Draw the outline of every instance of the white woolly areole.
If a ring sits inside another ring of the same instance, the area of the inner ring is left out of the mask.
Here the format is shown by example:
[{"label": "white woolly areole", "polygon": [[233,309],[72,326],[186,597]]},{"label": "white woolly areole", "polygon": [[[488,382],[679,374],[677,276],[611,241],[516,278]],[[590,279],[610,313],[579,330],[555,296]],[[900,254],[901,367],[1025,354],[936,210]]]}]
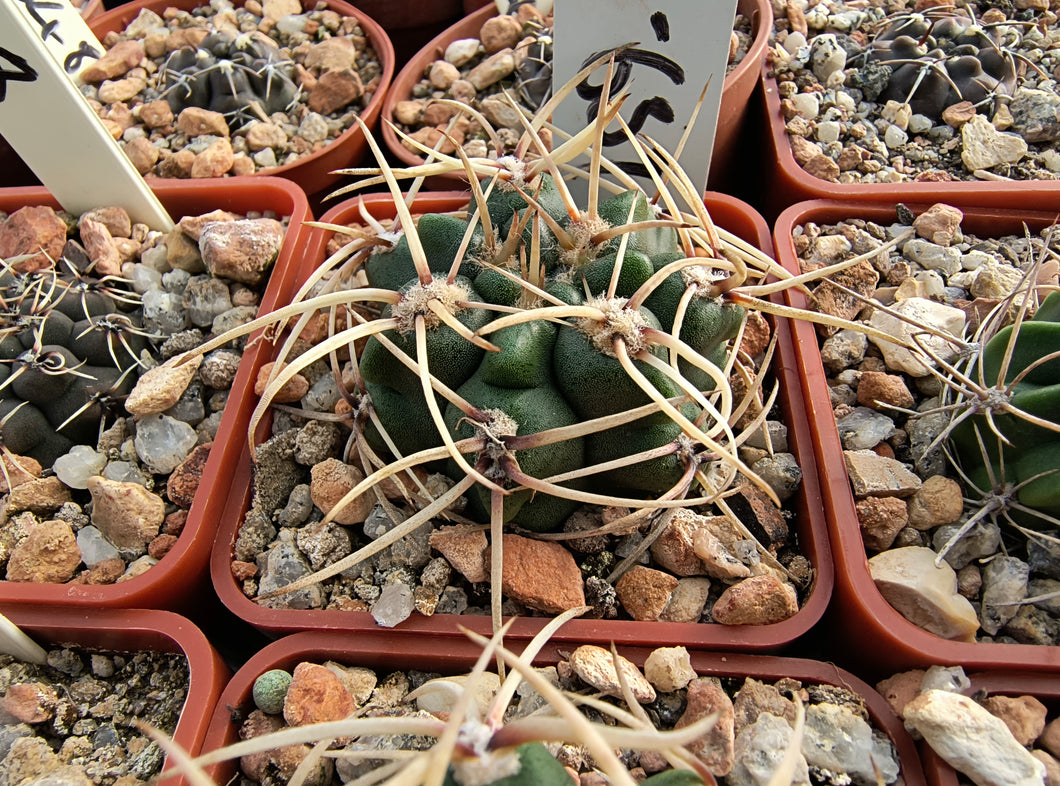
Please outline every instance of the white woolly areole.
[{"label": "white woolly areole", "polygon": [[560,254],[561,261],[568,266],[575,266],[596,259],[603,244],[596,246],[592,245],[592,238],[601,232],[605,231],[612,226],[607,221],[599,217],[591,218],[584,214],[580,218],[572,222],[565,228],[572,240],[574,247],[561,249]]},{"label": "white woolly areole", "polygon": [[511,174],[511,178],[507,181],[503,180],[499,181],[499,188],[502,190],[514,191],[516,186],[525,190],[527,185],[526,178],[526,162],[512,155],[507,155],[497,158],[496,163]]},{"label": "white woolly areole", "polygon": [[479,434],[486,438],[485,446],[482,452],[490,461],[484,472],[485,476],[492,480],[499,481],[506,479],[507,473],[500,464],[501,459],[509,453],[509,449],[502,438],[516,435],[518,431],[518,423],[509,415],[501,409],[485,409],[484,414],[488,417],[485,423],[467,418],[461,418],[460,422],[466,422],[472,425]]},{"label": "white woolly areole", "polygon": [[721,278],[717,270],[704,265],[692,265],[681,269],[680,273],[686,287],[695,287],[693,296],[701,298],[708,297],[713,284]]},{"label": "white woolly areole", "polygon": [[626,308],[627,299],[599,297],[591,301],[586,305],[601,311],[601,318],[580,318],[577,324],[578,329],[589,338],[595,348],[603,354],[613,357],[616,356],[613,346],[614,339],[618,337],[622,338],[630,355],[636,355],[648,347],[648,342],[644,335],[645,329],[649,327],[643,316],[638,310]]},{"label": "white woolly areole", "polygon": [[434,277],[429,284],[417,283],[402,294],[400,300],[392,307],[392,315],[398,322],[397,330],[406,335],[414,330],[416,316],[423,316],[426,328],[435,328],[442,322],[428,305],[432,300],[438,302],[450,313],[455,314],[462,310],[459,303],[468,301],[470,294],[469,290],[459,283],[450,284],[443,278]]},{"label": "white woolly areole", "polygon": [[472,751],[474,756],[452,760],[452,764],[455,780],[463,786],[485,786],[498,780],[518,774],[522,765],[516,749],[510,748],[493,751],[488,750],[488,745],[493,733],[492,729],[477,720],[467,720],[461,726],[458,735],[458,742]]}]

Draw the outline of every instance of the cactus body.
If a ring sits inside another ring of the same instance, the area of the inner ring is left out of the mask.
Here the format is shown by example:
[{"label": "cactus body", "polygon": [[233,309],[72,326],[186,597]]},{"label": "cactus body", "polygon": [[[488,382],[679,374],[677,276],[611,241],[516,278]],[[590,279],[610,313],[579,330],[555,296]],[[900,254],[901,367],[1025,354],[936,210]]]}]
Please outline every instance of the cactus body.
[{"label": "cactus body", "polygon": [[978,24],[969,16],[955,13],[934,18],[918,15],[901,17],[876,37],[870,47],[870,59],[893,69],[881,99],[909,103],[913,112],[939,119],[944,109],[965,100],[977,106],[990,107],[992,94],[1013,95],[1017,84],[1017,63],[996,32]]},{"label": "cactus body", "polygon": [[[514,261],[493,260],[478,227],[459,265],[456,279],[467,292],[466,303],[453,308],[453,315],[474,332],[515,308],[525,311],[557,306],[527,291],[518,281],[495,270],[493,264],[524,272],[532,253],[539,252],[542,277],[534,284],[562,302],[612,309],[618,319],[630,319],[639,331],[672,332],[678,312],[683,312],[680,337],[696,351],[724,364],[727,342],[740,329],[744,309],[712,298],[685,297],[691,282],[678,269],[650,289],[650,304],[623,310],[625,304],[663,266],[686,258],[673,228],[648,226],[620,235],[593,242],[594,234],[611,226],[654,220],[654,212],[641,191],[626,191],[599,203],[599,223],[586,231],[569,216],[550,178],[543,174],[535,197],[542,210],[579,241],[573,249],[564,246],[544,222],[523,227],[521,248]],[[427,363],[432,375],[476,408],[502,411],[517,423],[517,435],[524,436],[589,420],[623,413],[653,401],[612,352],[609,328],[591,320],[533,319],[487,334],[499,351],[485,351],[443,323],[427,328]],[[663,411],[582,436],[514,452],[519,471],[540,479],[677,443],[683,427]],[[420,380],[379,341],[371,338],[360,360],[360,369],[379,419],[402,452],[442,445],[442,438],[426,407]],[[606,492],[627,490],[656,495],[678,484],[686,472],[686,459],[676,448],[667,454],[627,466],[614,467],[571,485]],[[452,270],[469,222],[452,216],[423,215],[416,226],[429,269],[439,282]],[[504,520],[534,531],[556,531],[577,505],[572,501],[525,490],[505,498]],[[364,267],[370,285],[414,296],[421,285],[407,238],[402,236],[390,249],[374,253]],[[499,246],[530,207],[519,193],[496,187],[485,202]],[[633,364],[664,399],[684,396],[683,385],[638,354],[646,351],[666,363],[668,352],[655,345],[629,348]],[[438,398],[449,433],[455,440],[474,436],[477,430],[461,409]],[[409,327],[384,334],[410,357],[415,357],[415,332]],[[682,359],[679,366],[698,391],[712,389],[714,380]],[[688,403],[678,405],[685,418],[695,419],[698,407]],[[481,488],[477,506],[489,511],[489,488]],[[461,469],[451,460],[447,471],[457,480]],[[381,316],[392,316],[401,306],[387,306]],[[499,312],[466,304],[497,304]]]}]

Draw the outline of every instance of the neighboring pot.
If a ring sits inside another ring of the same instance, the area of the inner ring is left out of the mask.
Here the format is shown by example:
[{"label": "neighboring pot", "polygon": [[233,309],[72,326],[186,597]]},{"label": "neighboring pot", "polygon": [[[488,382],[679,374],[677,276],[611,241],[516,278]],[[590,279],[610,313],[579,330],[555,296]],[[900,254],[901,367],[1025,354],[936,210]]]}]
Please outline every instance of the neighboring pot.
[{"label": "neighboring pot", "polygon": [[[441,641],[433,638],[428,646],[409,647],[408,640],[384,634],[337,634],[320,630],[294,634],[267,645],[241,667],[224,690],[213,714],[202,750],[207,753],[238,741],[239,724],[232,721],[231,707],[249,712],[254,709],[251,693],[255,678],[271,669],[291,670],[301,661],[320,663],[328,661],[379,669],[386,674],[403,668],[449,675],[469,672],[482,649],[463,638]],[[832,664],[803,659],[734,653],[726,654],[692,651],[690,664],[698,676],[723,679],[747,677],[770,682],[790,677],[802,682],[837,686],[852,692],[864,699],[871,724],[889,737],[896,749],[901,768],[900,778],[908,786],[921,786],[925,782],[916,746],[886,701],[866,683]],[[572,648],[571,643],[557,645],[554,641],[546,645],[534,661],[536,667],[554,665],[563,660]],[[229,761],[216,766],[209,772],[217,783],[226,782],[237,772],[237,763]],[[651,649],[642,647],[621,647],[620,654],[642,668]]]},{"label": "neighboring pot", "polygon": [[[102,608],[189,608],[207,587],[206,570],[215,523],[223,510],[229,490],[228,484],[244,444],[249,413],[238,412],[236,407],[227,407],[183,531],[168,554],[146,572],[129,580],[108,585],[41,584],[0,581],[0,604],[41,604],[98,610]],[[289,228],[259,309],[263,313],[290,299],[292,276],[302,258],[297,252],[304,244],[303,223],[311,218],[305,194],[292,182],[279,178],[243,178],[219,180],[181,181],[155,181],[151,186],[174,219],[220,209],[240,213],[268,210],[290,218]],[[44,188],[23,188],[0,191],[0,209],[9,212],[30,203],[58,208],[58,204]],[[232,384],[232,395],[254,381],[241,371]],[[251,346],[243,354],[253,356],[260,350]]]},{"label": "neighboring pot", "polygon": [[353,0],[352,5],[363,11],[384,29],[394,46],[397,68],[403,67],[416,52],[443,30],[466,13],[462,0],[437,0],[428,3],[421,0]]},{"label": "neighboring pot", "polygon": [[[367,149],[365,134],[359,125],[353,125],[324,147],[291,163],[263,170],[253,176],[278,176],[294,180],[307,194],[312,195],[332,185],[341,178],[332,171],[358,164]],[[370,131],[375,126],[393,75],[395,59],[393,45],[382,27],[366,14],[343,0],[326,0],[326,6],[344,16],[357,17],[380,61],[382,72],[379,87],[366,108],[358,115]],[[145,8],[160,14],[167,8],[190,10],[206,4],[203,0],[133,0],[103,14],[91,22],[92,31],[102,40],[107,33],[121,31]]]},{"label": "neighboring pot", "polygon": [[[813,435],[802,413],[805,407],[790,344],[791,337],[786,320],[776,320],[779,345],[772,369],[781,382],[781,400],[793,450],[803,471],[802,488],[791,501],[798,512],[796,527],[800,548],[815,570],[815,582],[798,613],[782,622],[759,626],[730,626],[665,622],[645,622],[575,619],[564,625],[555,640],[587,642],[611,641],[649,645],[680,643],[699,648],[732,651],[776,651],[802,636],[821,619],[829,600],[833,580],[832,565],[811,446]],[[372,631],[378,627],[369,612],[322,610],[268,609],[250,600],[232,575],[232,552],[244,514],[249,509],[251,466],[246,454],[235,467],[235,479],[228,485],[235,490],[222,519],[211,558],[211,573],[215,590],[225,605],[236,615],[262,631],[273,635],[308,629]],[[716,224],[768,252],[772,247],[764,220],[744,203],[726,195],[708,192],[704,201]],[[457,634],[458,625],[488,634],[491,627],[489,616],[436,614],[430,617],[414,614],[394,629],[396,634]],[[437,192],[418,195],[411,208],[415,213],[457,210],[467,205],[468,194]],[[359,221],[358,198],[340,204],[322,217],[322,223],[340,224]],[[373,216],[387,220],[395,215],[392,197],[376,193],[362,198]],[[527,639],[539,630],[547,617],[517,619],[508,636]],[[305,259],[322,260],[330,232],[314,232],[307,246]],[[247,399],[239,404],[240,411],[253,409],[257,400],[247,387]],[[249,361],[255,364],[249,374],[269,359],[264,352]],[[266,425],[258,433],[259,441],[264,438]]]},{"label": "neighboring pot", "polygon": [[[976,673],[969,675],[972,687],[964,694],[980,696],[1002,695],[1011,697],[1032,696],[1042,702],[1048,709],[1047,720],[1055,718],[1060,710],[1060,680],[1054,675],[1031,674],[1018,671]],[[964,779],[944,760],[922,741],[919,745],[925,776],[929,786],[957,786]]]},{"label": "neighboring pot", "polygon": [[[757,81],[773,23],[772,4],[767,0],[737,0],[737,12],[752,20],[752,42],[743,60],[725,77],[707,188],[722,191],[729,191],[723,187],[737,164],[740,132],[745,114]],[[410,97],[412,89],[422,78],[428,65],[442,56],[448,44],[458,39],[477,38],[483,23],[498,13],[496,5],[491,2],[484,3],[465,0],[465,7],[473,12],[430,42],[405,65],[394,79],[383,106],[384,123],[382,135],[390,152],[407,165],[413,166],[424,163],[424,158],[404,147],[391,125],[396,104]],[[431,184],[439,188],[463,188],[459,176],[451,175],[431,179]]]},{"label": "neighboring pot", "polygon": [[[794,343],[802,375],[806,409],[815,436],[814,450],[818,463],[836,569],[835,599],[830,612],[831,622],[842,631],[853,661],[865,667],[864,675],[883,677],[908,668],[959,664],[969,671],[1014,668],[1036,671],[1055,670],[1060,666],[1060,646],[995,643],[971,643],[943,639],[909,622],[884,599],[871,577],[829,394],[815,328],[807,322],[796,322]],[[845,203],[837,201],[819,200],[797,204],[780,214],[773,231],[778,261],[793,273],[800,270],[792,239],[793,228],[808,222],[823,224],[858,218],[885,224],[894,223],[894,203]],[[1025,223],[1033,232],[1056,223],[1056,212],[983,208],[965,208],[962,228],[979,235],[1022,234]],[[791,306],[806,307],[806,300],[800,293],[790,293]],[[910,203],[910,209],[918,214],[930,205]]]},{"label": "neighboring pot", "polygon": [[195,754],[202,748],[213,709],[230,676],[228,668],[202,632],[188,619],[167,611],[131,609],[81,609],[45,608],[22,604],[0,605],[0,611],[45,649],[55,646],[64,646],[120,652],[153,651],[183,654],[187,660],[188,682],[183,711],[172,738],[185,751]]},{"label": "neighboring pot", "polygon": [[777,216],[781,211],[798,202],[819,199],[841,199],[854,202],[915,202],[928,203],[943,202],[958,206],[994,206],[1012,209],[1034,209],[1041,206],[1044,200],[1060,194],[1060,180],[1008,181],[1003,182],[989,181],[876,183],[845,184],[827,181],[809,174],[795,160],[786,129],[776,80],[768,74],[767,65],[762,74],[762,90],[765,118],[768,123],[765,180],[768,186],[761,191],[763,212],[769,217]]}]

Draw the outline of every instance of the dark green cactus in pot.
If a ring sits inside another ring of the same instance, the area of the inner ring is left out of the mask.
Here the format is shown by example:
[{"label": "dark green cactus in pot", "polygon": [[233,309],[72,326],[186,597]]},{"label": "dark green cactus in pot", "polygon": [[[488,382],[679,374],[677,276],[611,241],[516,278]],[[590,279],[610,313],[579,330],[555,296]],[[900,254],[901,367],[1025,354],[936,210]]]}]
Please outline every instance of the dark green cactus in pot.
[{"label": "dark green cactus in pot", "polygon": [[[402,292],[404,300],[381,314],[398,320],[399,326],[369,340],[358,365],[380,421],[404,453],[440,446],[444,439],[425,402],[419,379],[380,340],[386,337],[410,358],[415,356],[415,317],[407,309],[436,289],[455,306],[452,314],[467,331],[478,331],[490,344],[466,340],[455,327],[426,318],[424,335],[430,372],[461,399],[438,407],[453,440],[475,438],[477,430],[499,437],[519,438],[627,412],[651,403],[651,395],[625,368],[613,346],[616,339],[625,343],[628,360],[659,394],[669,399],[684,395],[679,381],[658,368],[666,360],[661,344],[648,348],[647,331],[671,331],[684,286],[679,269],[661,278],[667,288],[646,289],[656,272],[685,258],[673,227],[652,227],[631,232],[623,250],[610,250],[616,241],[575,245],[568,230],[574,222],[560,201],[548,215],[561,239],[539,251],[534,292],[499,273],[505,260],[487,251],[473,215],[467,220],[431,215],[420,217],[419,230],[431,226],[429,268],[434,276],[426,285],[418,278],[407,238],[369,259],[366,269],[369,284]],[[630,454],[657,450],[679,438],[683,424],[658,411],[632,421],[561,441],[516,449],[514,453],[480,454],[476,468],[487,478],[541,478],[627,458]],[[685,472],[681,457],[674,452],[627,467],[616,467],[562,486],[573,490],[618,488],[661,493],[679,483]],[[743,307],[714,298],[694,298],[685,310],[692,351],[706,357],[738,333]],[[579,499],[526,488],[505,498],[504,519],[532,531],[556,531],[579,504]],[[620,226],[632,212],[633,222],[653,222],[645,195],[631,189],[599,204],[601,226]],[[498,187],[484,200],[493,236],[511,236],[520,211],[513,209],[512,191]],[[460,272],[450,284],[440,284],[437,274],[452,269],[464,235],[471,238]],[[481,484],[476,491],[481,508],[488,511],[490,488]],[[446,471],[456,479],[462,470],[451,458]],[[541,175],[542,189],[556,190],[548,173]],[[700,389],[714,387],[711,378],[702,371]],[[664,322],[644,302],[649,298],[663,314]],[[686,404],[683,416],[690,424],[696,413]],[[469,415],[469,406],[491,416]],[[655,360],[635,359],[647,350]],[[724,368],[725,352],[716,358]],[[492,304],[510,313],[490,310]]]}]

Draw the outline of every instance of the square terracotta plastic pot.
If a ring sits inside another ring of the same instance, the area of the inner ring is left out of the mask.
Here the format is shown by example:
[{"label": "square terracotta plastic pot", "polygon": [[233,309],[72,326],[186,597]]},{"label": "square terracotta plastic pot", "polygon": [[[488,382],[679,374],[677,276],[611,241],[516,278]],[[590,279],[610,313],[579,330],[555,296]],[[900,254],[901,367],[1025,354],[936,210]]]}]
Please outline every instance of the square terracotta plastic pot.
[{"label": "square terracotta plastic pot", "polygon": [[[780,382],[783,413],[789,429],[789,440],[803,473],[802,487],[789,504],[794,505],[798,545],[815,572],[815,580],[798,613],[776,624],[756,626],[577,619],[564,625],[555,640],[587,642],[615,642],[654,645],[679,643],[692,647],[731,651],[776,651],[799,639],[821,619],[832,592],[833,570],[812,448],[814,437],[804,413],[805,409],[787,323],[781,319],[776,329],[780,345],[772,367]],[[269,609],[247,598],[232,572],[233,548],[244,516],[249,507],[251,470],[248,456],[236,464],[233,493],[220,524],[211,559],[211,574],[217,595],[235,615],[271,635],[311,629],[376,631],[377,625],[369,612],[311,609]],[[715,223],[770,254],[771,244],[765,221],[745,204],[729,196],[707,192],[704,202]],[[484,634],[492,632],[489,616],[436,614],[429,617],[415,613],[394,629],[396,635],[459,635],[457,626],[465,626]],[[418,195],[412,207],[414,212],[439,212],[463,209],[468,203],[468,194],[436,192]],[[342,224],[359,221],[358,198],[338,205],[321,218],[322,223]],[[395,212],[391,197],[378,194],[363,197],[368,212],[379,219],[394,218]],[[529,638],[542,628],[545,617],[516,619],[509,638]],[[330,232],[320,231],[309,239],[306,256],[322,260]],[[258,400],[253,396],[240,404],[240,409],[252,410]],[[268,436],[264,427],[256,435],[259,442]],[[254,363],[265,363],[264,356],[255,356]]]},{"label": "square terracotta plastic pot", "polygon": [[[243,715],[255,709],[252,697],[253,683],[258,676],[271,669],[292,670],[300,662],[322,663],[332,661],[345,665],[372,668],[388,674],[396,670],[413,669],[450,675],[465,673],[471,669],[481,650],[466,639],[413,641],[383,633],[352,635],[314,631],[292,634],[266,646],[240,668],[222,693],[212,717],[202,751],[207,754],[238,741],[239,724],[232,720],[232,708],[241,710]],[[833,685],[855,693],[864,700],[871,724],[885,734],[895,746],[901,769],[900,780],[906,786],[924,786],[925,780],[916,745],[883,697],[854,675],[832,664],[805,659],[732,653],[725,654],[694,651],[690,653],[692,667],[698,676],[724,679],[750,677],[768,683],[787,677],[808,684]],[[553,641],[548,644],[534,660],[536,667],[553,666],[565,658],[572,648],[570,644],[559,646]],[[226,782],[238,772],[238,761],[216,765],[208,771],[217,783]],[[653,648],[619,646],[619,653],[641,667]],[[507,645],[516,652],[522,651],[506,639]]]},{"label": "square terracotta plastic pot", "polygon": [[881,183],[847,184],[830,182],[807,173],[795,160],[787,133],[776,80],[767,74],[768,64],[762,71],[762,92],[768,129],[766,179],[769,187],[763,190],[763,212],[769,217],[777,216],[781,211],[798,202],[820,199],[840,199],[853,202],[912,202],[927,203],[944,202],[959,206],[989,206],[1012,209],[1037,209],[1049,199],[1057,199],[1060,194],[1060,180],[988,182],[981,181]]},{"label": "square terracotta plastic pot", "polygon": [[[1048,720],[1060,717],[1060,676],[1026,673],[1016,671],[980,672],[969,676],[972,685],[966,695],[987,696],[1001,695],[1010,697],[1033,696],[1046,706]],[[925,743],[921,742],[919,746],[926,780],[929,786],[957,786],[968,779],[961,775]]]},{"label": "square terracotta plastic pot", "polygon": [[[871,576],[828,391],[815,328],[803,321],[794,326],[795,352],[802,370],[806,410],[815,436],[814,449],[818,464],[836,570],[835,599],[828,618],[842,633],[851,658],[866,670],[861,674],[880,678],[908,668],[960,664],[968,671],[993,669],[1060,670],[1060,646],[963,642],[944,639],[909,622],[882,597]],[[818,200],[798,204],[783,212],[775,224],[774,237],[778,261],[793,273],[800,270],[792,238],[793,229],[808,222],[824,224],[855,218],[886,224],[894,223],[894,204]],[[1056,223],[1057,212],[984,208],[964,208],[963,230],[984,237],[1023,233],[1025,223],[1033,233]],[[808,307],[800,293],[790,293],[791,306]],[[931,205],[908,203],[917,215]]]},{"label": "square terracotta plastic pot", "polygon": [[[291,163],[263,170],[250,177],[272,176],[288,178],[296,183],[310,196],[336,183],[342,176],[332,173],[336,170],[357,165],[365,155],[367,144],[364,130],[358,125],[352,125],[322,148]],[[378,57],[382,68],[379,87],[368,104],[358,115],[370,131],[375,127],[394,73],[395,57],[393,45],[383,28],[363,11],[342,0],[326,0],[327,7],[344,16],[356,17]],[[205,0],[131,0],[90,20],[91,29],[101,41],[109,32],[120,32],[145,8],[162,15],[165,9],[174,8],[188,11],[210,3]],[[312,7],[312,3],[303,3],[303,7]]]},{"label": "square terracotta plastic pot", "polygon": [[[174,546],[155,566],[128,581],[106,585],[44,584],[0,581],[0,603],[42,604],[91,608],[185,608],[193,605],[197,596],[208,589],[207,567],[213,534],[230,490],[228,485],[244,445],[248,416],[230,405],[225,411],[185,525]],[[151,186],[171,216],[199,215],[217,209],[238,213],[270,211],[289,220],[287,232],[261,303],[261,312],[270,311],[293,295],[293,276],[297,275],[305,239],[304,222],[311,218],[305,194],[291,181],[278,178],[233,178],[224,180],[156,181]],[[10,212],[26,205],[60,206],[44,188],[0,189],[0,210]],[[234,379],[231,396],[237,400],[241,388],[254,381],[244,373]],[[260,350],[252,346],[243,354],[253,356]]]},{"label": "square terracotta plastic pot", "polygon": [[[169,611],[133,609],[77,609],[0,604],[0,612],[43,647],[64,646],[124,653],[148,651],[182,654],[187,659],[188,675],[187,693],[181,714],[172,738],[180,747],[194,755],[201,750],[216,702],[231,676],[229,669],[204,635],[192,622]],[[166,781],[177,786],[184,781],[180,780]]]},{"label": "square terracotta plastic pot", "polygon": [[[735,68],[725,76],[707,187],[711,189],[730,191],[725,186],[738,165],[741,128],[751,96],[756,86],[773,24],[773,10],[770,0],[737,0],[737,12],[750,20],[752,27],[752,42],[745,56]],[[464,1],[469,14],[435,38],[411,58],[395,77],[383,106],[382,115],[385,121],[381,131],[383,139],[392,155],[409,166],[421,165],[425,159],[402,145],[392,126],[396,103],[412,98],[412,89],[424,76],[431,63],[441,58],[449,44],[459,39],[478,38],[483,23],[499,13],[495,3]],[[435,176],[427,180],[433,188],[464,188],[467,182],[457,175]]]}]

